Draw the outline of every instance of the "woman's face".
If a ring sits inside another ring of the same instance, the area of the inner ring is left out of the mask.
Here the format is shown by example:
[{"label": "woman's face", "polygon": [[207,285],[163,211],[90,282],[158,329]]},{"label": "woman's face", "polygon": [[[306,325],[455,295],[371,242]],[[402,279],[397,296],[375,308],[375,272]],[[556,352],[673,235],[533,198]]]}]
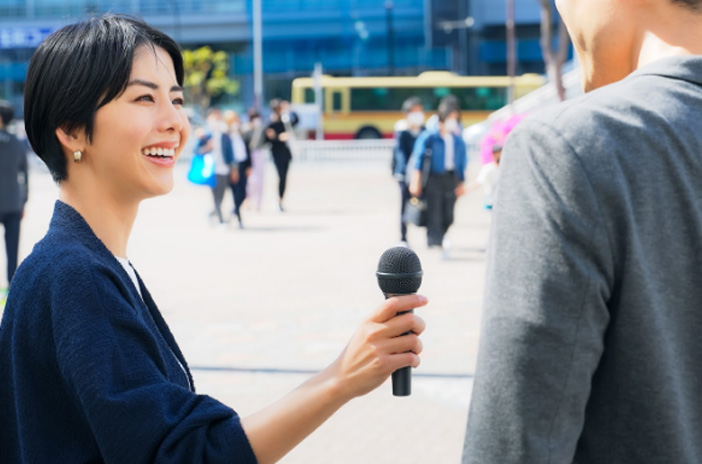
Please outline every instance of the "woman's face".
[{"label": "woman's face", "polygon": [[109,193],[122,200],[139,200],[167,193],[173,188],[173,167],[187,141],[190,131],[189,121],[183,109],[183,91],[177,82],[172,60],[165,50],[143,46],[136,51],[129,82],[125,92],[96,111],[92,141],[86,148],[86,160],[101,185],[109,189]]}]

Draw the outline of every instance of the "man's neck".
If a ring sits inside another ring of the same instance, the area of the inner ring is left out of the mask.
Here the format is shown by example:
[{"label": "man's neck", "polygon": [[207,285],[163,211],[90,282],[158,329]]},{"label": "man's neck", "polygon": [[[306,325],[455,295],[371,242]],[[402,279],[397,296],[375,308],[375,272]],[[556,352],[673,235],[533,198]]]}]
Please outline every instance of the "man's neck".
[{"label": "man's neck", "polygon": [[618,81],[634,71],[659,60],[674,56],[695,55],[702,55],[702,12],[696,13],[665,1],[645,8],[631,4],[634,9],[623,14],[630,17],[635,27],[628,33],[615,39],[621,45],[617,47],[601,48],[602,52],[594,52],[583,57],[584,86],[587,91]]}]

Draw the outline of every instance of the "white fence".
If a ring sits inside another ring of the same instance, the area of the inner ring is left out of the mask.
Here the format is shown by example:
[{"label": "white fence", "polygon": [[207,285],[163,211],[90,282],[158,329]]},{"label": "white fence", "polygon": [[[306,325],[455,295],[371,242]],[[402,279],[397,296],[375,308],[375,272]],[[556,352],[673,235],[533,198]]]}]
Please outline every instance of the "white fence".
[{"label": "white fence", "polygon": [[393,149],[395,145],[395,139],[362,139],[358,140],[296,140],[291,143],[291,147],[295,161],[300,162],[334,162],[361,163],[377,162],[389,164],[392,158]]}]

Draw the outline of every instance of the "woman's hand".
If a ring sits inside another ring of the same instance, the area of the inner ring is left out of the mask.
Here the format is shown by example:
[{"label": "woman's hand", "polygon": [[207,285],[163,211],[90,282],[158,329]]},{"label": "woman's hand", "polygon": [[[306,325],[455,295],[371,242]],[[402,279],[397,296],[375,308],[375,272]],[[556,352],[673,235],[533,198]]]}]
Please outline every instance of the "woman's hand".
[{"label": "woman's hand", "polygon": [[[426,328],[423,320],[410,312],[397,317],[397,313],[424,306],[428,300],[416,294],[389,298],[360,326],[339,358],[323,371],[312,377],[291,393],[261,411],[240,420],[259,463],[261,464],[275,463],[312,432],[344,404],[353,398],[369,392],[379,386],[397,369],[408,366],[417,367],[422,346],[418,336]],[[413,332],[408,335],[402,335],[407,332]]]},{"label": "woman's hand", "polygon": [[[336,378],[340,393],[348,399],[366,394],[381,385],[395,370],[408,366],[417,367],[420,362],[419,356],[423,348],[419,335],[425,330],[425,322],[419,317],[411,312],[397,316],[398,313],[423,306],[427,303],[427,299],[419,295],[408,295],[389,298],[359,327],[338,359],[330,367]],[[402,335],[408,332],[412,332],[407,335]]]},{"label": "woman's hand", "polygon": [[457,197],[459,197],[465,194],[466,192],[466,188],[464,183],[462,182],[461,182],[456,186],[455,191],[456,198]]}]

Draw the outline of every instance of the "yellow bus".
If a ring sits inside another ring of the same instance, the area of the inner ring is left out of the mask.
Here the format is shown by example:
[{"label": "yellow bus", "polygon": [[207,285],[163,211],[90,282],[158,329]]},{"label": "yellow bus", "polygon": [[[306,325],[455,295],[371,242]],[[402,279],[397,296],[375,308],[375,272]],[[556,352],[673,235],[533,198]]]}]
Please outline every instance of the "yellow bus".
[{"label": "yellow bus", "polygon": [[[322,123],[325,139],[392,138],[396,122],[404,117],[400,110],[403,102],[412,95],[422,100],[426,113],[431,113],[435,111],[441,98],[451,93],[461,101],[463,127],[484,121],[490,113],[506,105],[508,101],[509,76],[460,76],[446,71],[429,71],[416,76],[378,77],[334,77],[325,75],[320,77],[319,84],[323,96]],[[294,108],[311,107],[315,102],[315,80],[310,77],[293,79],[291,99]],[[545,85],[545,77],[535,74],[526,74],[514,78],[515,99]]]}]

